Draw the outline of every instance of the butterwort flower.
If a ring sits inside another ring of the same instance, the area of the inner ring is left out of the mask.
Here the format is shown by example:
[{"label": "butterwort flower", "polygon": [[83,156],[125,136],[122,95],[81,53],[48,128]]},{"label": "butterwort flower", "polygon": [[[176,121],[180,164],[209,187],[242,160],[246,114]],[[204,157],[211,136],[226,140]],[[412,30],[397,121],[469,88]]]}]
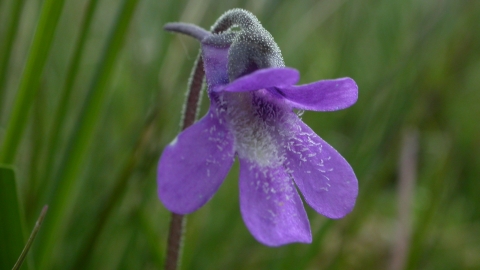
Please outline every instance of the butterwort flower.
[{"label": "butterwort flower", "polygon": [[243,10],[235,9],[222,16],[212,29],[213,34],[188,24],[176,24],[171,27],[183,28],[182,32],[188,32],[200,40],[210,106],[208,113],[199,121],[179,134],[164,150],[158,166],[158,197],[170,211],[179,214],[188,214],[198,209],[211,199],[224,180],[237,156],[240,163],[239,187],[240,208],[245,224],[256,239],[270,247],[295,242],[310,243],[312,239],[309,222],[299,192],[303,195],[305,202],[320,214],[334,219],[343,217],[353,209],[358,191],[357,179],[350,165],[335,149],[324,141],[309,127],[304,123],[294,110],[333,111],[347,108],[357,101],[358,89],[356,83],[350,78],[323,80],[304,85],[295,85],[299,79],[299,71],[284,66],[280,51],[270,35],[252,14]]}]

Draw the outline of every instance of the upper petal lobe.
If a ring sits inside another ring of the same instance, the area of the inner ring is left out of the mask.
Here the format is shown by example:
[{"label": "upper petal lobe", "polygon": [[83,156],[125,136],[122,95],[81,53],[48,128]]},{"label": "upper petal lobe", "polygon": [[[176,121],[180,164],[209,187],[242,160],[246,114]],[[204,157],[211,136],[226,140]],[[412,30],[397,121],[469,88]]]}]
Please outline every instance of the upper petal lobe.
[{"label": "upper petal lobe", "polygon": [[211,198],[225,178],[234,160],[234,152],[233,139],[232,135],[224,125],[225,121],[216,116],[215,110],[210,110],[210,112],[202,119],[181,133],[175,140],[166,147],[159,162],[158,171],[158,190],[159,198],[170,211],[180,214],[186,214],[195,211],[203,205]]},{"label": "upper petal lobe", "polygon": [[346,108],[352,105],[357,101],[358,95],[358,88],[354,80],[350,78],[340,78],[342,79],[324,80],[304,85],[294,86],[294,85],[279,87],[273,90],[278,91],[291,105],[291,106],[299,109],[317,111],[333,111]]},{"label": "upper petal lobe", "polygon": [[353,170],[346,160],[332,147],[324,141],[299,119],[296,124],[294,135],[285,145],[286,151],[286,159],[285,166],[290,174],[294,177],[295,182],[303,195],[307,203],[318,212],[330,218],[341,218],[350,212],[354,206],[358,192],[358,182]]},{"label": "upper petal lobe", "polygon": [[258,165],[240,157],[240,203],[241,211],[245,224],[252,234],[258,241],[270,246],[277,246],[294,242],[311,243],[311,234],[308,219],[302,202],[290,178],[281,165],[277,167],[261,167]]},{"label": "upper petal lobe", "polygon": [[238,78],[229,84],[216,90],[218,91],[240,92],[253,91],[278,86],[286,86],[294,84],[298,82],[299,78],[299,73],[297,70],[290,68],[283,67],[281,68],[271,68],[261,69],[244,76]]}]

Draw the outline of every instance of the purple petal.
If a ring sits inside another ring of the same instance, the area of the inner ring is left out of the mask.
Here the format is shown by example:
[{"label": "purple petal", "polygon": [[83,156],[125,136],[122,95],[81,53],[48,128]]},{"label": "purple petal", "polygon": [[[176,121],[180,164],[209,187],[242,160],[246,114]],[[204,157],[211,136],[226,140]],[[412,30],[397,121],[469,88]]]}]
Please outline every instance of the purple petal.
[{"label": "purple petal", "polygon": [[299,109],[317,111],[333,111],[346,108],[352,105],[357,101],[358,95],[358,88],[354,80],[350,78],[340,78],[342,79],[324,80],[305,85],[295,86],[290,86],[278,87],[276,90],[294,107]]},{"label": "purple petal", "polygon": [[286,86],[294,84],[298,82],[299,78],[299,73],[297,70],[290,68],[283,67],[281,68],[273,68],[261,69],[237,79],[223,88],[219,88],[219,91],[240,92],[252,91],[261,89],[265,89],[270,87],[281,86]]},{"label": "purple petal", "polygon": [[290,178],[281,165],[275,168],[267,167],[260,167],[256,164],[248,161],[244,159],[240,159],[240,196],[241,212],[246,225],[254,237],[260,242],[269,246],[277,246],[294,242],[311,243],[311,236],[309,222],[302,202]]},{"label": "purple petal", "polygon": [[228,74],[228,51],[229,47],[222,47],[220,48],[206,44],[202,44],[202,54],[204,63],[205,75],[206,79],[210,92],[213,87],[220,85],[224,85],[229,83]]},{"label": "purple petal", "polygon": [[304,123],[298,119],[297,130],[293,138],[289,140],[286,146],[287,149],[285,166],[287,170],[293,177],[306,202],[319,213],[330,218],[339,218],[343,217],[353,209],[358,192],[358,183],[352,168],[344,158],[332,147],[325,142]]},{"label": "purple petal", "polygon": [[182,132],[175,140],[166,147],[161,157],[158,168],[158,194],[160,199],[170,211],[180,214],[186,214],[194,211],[201,207],[211,198],[225,178],[234,160],[233,136],[226,128],[221,118],[217,118],[213,108],[209,113],[201,120]]}]

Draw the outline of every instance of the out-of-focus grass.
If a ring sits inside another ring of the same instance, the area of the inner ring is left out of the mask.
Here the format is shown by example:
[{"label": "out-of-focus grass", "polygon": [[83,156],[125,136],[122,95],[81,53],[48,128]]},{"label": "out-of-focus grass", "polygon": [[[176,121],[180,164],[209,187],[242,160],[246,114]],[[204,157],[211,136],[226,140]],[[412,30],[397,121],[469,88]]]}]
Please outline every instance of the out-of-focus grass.
[{"label": "out-of-focus grass", "polygon": [[[156,196],[156,163],[163,147],[176,135],[188,76],[198,49],[196,40],[163,32],[162,27],[168,21],[186,21],[207,28],[226,10],[238,6],[252,11],[272,34],[281,48],[287,65],[300,70],[302,84],[324,78],[353,77],[359,86],[359,100],[354,106],[343,111],[328,113],[305,112],[303,118],[317,133],[341,152],[354,168],[360,183],[360,193],[355,210],[343,220],[330,221],[308,208],[314,240],[311,245],[294,244],[278,248],[265,247],[254,240],[243,224],[238,205],[238,168],[236,164],[213,200],[188,218],[182,269],[390,269],[397,243],[398,223],[398,187],[398,165],[403,131],[413,129],[419,131],[418,172],[412,196],[411,239],[404,264],[406,269],[480,269],[480,158],[479,119],[480,109],[480,1],[381,1],[377,0],[271,1],[170,1],[147,0],[137,1],[86,0],[65,2],[52,42],[44,49],[45,65],[25,73],[35,29],[39,26],[40,11],[44,1],[0,0],[0,145],[4,144],[10,125],[26,127],[10,165],[15,166],[19,198],[28,231],[32,229],[42,205],[50,203],[50,210],[30,253],[30,263],[40,269],[154,269],[162,267],[169,215]],[[33,75],[40,79],[25,90],[35,93],[31,104],[14,109],[22,80],[34,80]],[[11,123],[14,110],[27,114],[27,119],[21,123]],[[202,111],[208,109],[208,101],[204,100]]]}]

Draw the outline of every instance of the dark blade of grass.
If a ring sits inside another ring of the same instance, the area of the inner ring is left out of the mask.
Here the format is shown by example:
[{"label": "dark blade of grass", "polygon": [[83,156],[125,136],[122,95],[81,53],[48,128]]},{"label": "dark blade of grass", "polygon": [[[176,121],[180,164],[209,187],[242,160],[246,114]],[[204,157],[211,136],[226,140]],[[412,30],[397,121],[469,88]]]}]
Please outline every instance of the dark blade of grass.
[{"label": "dark blade of grass", "polygon": [[140,227],[139,225],[141,231],[146,239],[150,250],[153,254],[155,266],[159,269],[163,268],[164,262],[163,257],[164,251],[162,247],[157,240],[162,239],[158,235],[158,228],[153,225],[148,218],[148,216],[151,213],[143,210],[148,208],[142,206],[136,213],[136,217],[139,221]]},{"label": "dark blade of grass", "polygon": [[20,206],[17,194],[17,188],[14,169],[4,165],[0,165],[0,247],[0,269],[11,269],[14,265],[22,251],[24,244],[24,239],[22,231],[22,222]]},{"label": "dark blade of grass", "polygon": [[51,47],[56,27],[64,4],[64,0],[44,0],[40,17],[35,33],[25,68],[23,72],[16,98],[14,103],[13,110],[9,119],[4,140],[1,148],[0,157],[0,162],[9,164],[13,162],[21,139],[25,128],[27,124],[27,119],[32,102],[35,97],[46,60]]},{"label": "dark blade of grass", "polygon": [[[421,268],[422,262],[425,262],[427,257],[425,255],[431,250],[430,242],[428,238],[432,236],[435,226],[434,222],[436,218],[445,220],[444,211],[441,206],[450,203],[445,200],[445,193],[449,188],[447,180],[447,176],[452,169],[450,165],[452,164],[451,143],[448,139],[442,138],[441,140],[430,135],[430,141],[426,147],[435,152],[434,158],[425,163],[422,173],[423,178],[426,179],[424,184],[431,193],[431,197],[426,206],[418,215],[417,219],[414,223],[411,242],[411,249],[409,250],[408,259],[406,263],[406,269],[417,269]],[[435,143],[435,139],[442,143]]]},{"label": "dark blade of grass", "polygon": [[38,219],[26,244],[12,270],[16,270],[20,269],[21,266],[38,232],[46,214],[48,207],[49,206],[45,205],[42,210]]},{"label": "dark blade of grass", "polygon": [[71,195],[77,181],[80,169],[83,164],[84,159],[98,121],[100,117],[102,108],[105,103],[105,98],[112,73],[121,48],[123,47],[124,40],[138,0],[125,0],[123,3],[112,30],[93,81],[92,86],[88,93],[86,102],[83,106],[80,117],[76,122],[72,136],[69,141],[67,151],[58,175],[55,179],[53,192],[50,197],[51,204],[51,218],[46,220],[44,237],[42,237],[42,246],[39,257],[40,269],[49,268],[49,257],[54,248],[58,235],[62,233],[62,220],[68,220],[68,208],[74,199]]},{"label": "dark blade of grass", "polygon": [[29,156],[30,158],[28,182],[26,190],[27,196],[26,195],[25,210],[26,224],[31,225],[37,218],[36,214],[39,210],[36,206],[35,208],[38,197],[39,191],[37,186],[41,171],[44,165],[43,162],[43,154],[46,140],[45,129],[46,112],[44,105],[48,103],[46,89],[42,86],[41,86],[33,103],[33,108],[31,129],[28,133]]},{"label": "dark blade of grass", "polygon": [[20,15],[21,15],[25,0],[18,0],[14,2],[10,16],[10,20],[7,24],[8,28],[4,45],[4,49],[1,53],[0,58],[0,116],[3,112],[1,108],[3,108],[3,104],[5,97],[6,90],[5,90],[7,78],[6,76],[7,72],[7,68],[10,62],[10,58],[14,41],[18,32],[18,27],[20,23]]},{"label": "dark blade of grass", "polygon": [[80,269],[84,268],[88,263],[89,259],[97,244],[97,241],[113,211],[115,207],[123,196],[128,186],[128,181],[131,177],[139,163],[141,157],[145,156],[144,152],[149,149],[148,145],[151,143],[153,135],[155,134],[154,130],[157,119],[158,113],[156,110],[147,120],[144,126],[143,130],[131,152],[129,158],[118,177],[115,181],[115,185],[110,193],[101,204],[101,210],[97,212],[97,215],[90,227],[93,230],[84,236],[85,240],[79,252],[74,266]]}]

